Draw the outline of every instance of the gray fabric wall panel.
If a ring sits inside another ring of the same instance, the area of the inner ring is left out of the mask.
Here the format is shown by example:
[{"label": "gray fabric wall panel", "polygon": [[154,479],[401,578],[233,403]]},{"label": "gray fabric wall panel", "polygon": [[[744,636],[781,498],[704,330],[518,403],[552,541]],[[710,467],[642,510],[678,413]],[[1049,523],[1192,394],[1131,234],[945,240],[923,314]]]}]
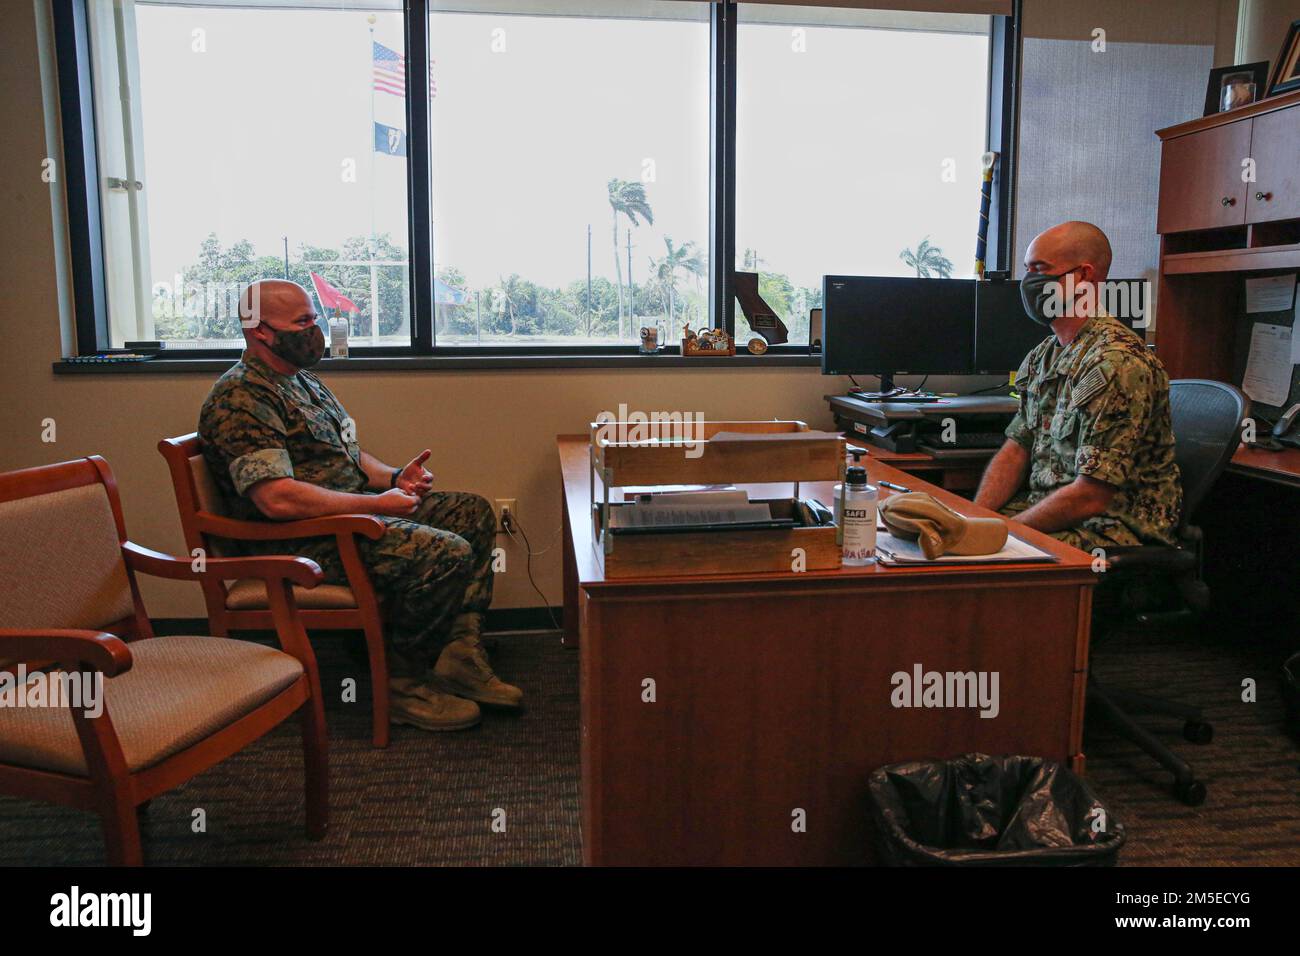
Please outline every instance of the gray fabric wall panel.
[{"label": "gray fabric wall panel", "polygon": [[1026,38],[1023,44],[1020,142],[1015,241],[1015,275],[1023,274],[1023,256],[1030,241],[1040,231],[1062,221],[1076,218],[1094,222],[1108,233],[1115,253],[1111,276],[1131,278],[1155,274],[1159,243],[1155,231],[1161,146],[1154,130],[1201,116],[1213,46],[1109,42],[1105,52],[1094,52],[1088,42]]}]

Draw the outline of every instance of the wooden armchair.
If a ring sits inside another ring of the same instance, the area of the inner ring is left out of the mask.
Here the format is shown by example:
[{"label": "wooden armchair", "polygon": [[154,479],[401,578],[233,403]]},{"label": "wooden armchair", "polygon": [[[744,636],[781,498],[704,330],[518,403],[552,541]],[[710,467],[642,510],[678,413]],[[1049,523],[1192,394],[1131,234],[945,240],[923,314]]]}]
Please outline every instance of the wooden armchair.
[{"label": "wooden armchair", "polygon": [[[178,438],[165,438],[157,445],[170,470],[186,546],[192,551],[201,547],[205,554],[221,554],[222,538],[238,541],[282,541],[294,538],[335,537],[348,585],[327,584],[295,594],[303,624],[310,630],[362,630],[370,665],[373,735],[375,747],[388,747],[388,659],[384,649],[384,628],[379,603],[357,546],[357,535],[374,540],[384,534],[384,523],[373,515],[335,515],[303,521],[237,521],[225,515],[225,504],[203,457],[203,441],[195,432]],[[232,631],[271,627],[265,586],[258,579],[246,578],[230,584],[211,576],[202,583],[213,633],[224,637]]]},{"label": "wooden armchair", "polygon": [[[128,542],[115,480],[106,462],[98,456],[0,475],[0,671],[41,670],[45,681],[76,679],[82,695],[52,707],[48,696],[40,706],[0,706],[0,793],[75,807],[100,814],[110,865],[139,865],[143,860],[136,808],[246,747],[295,713],[300,716],[305,762],[307,835],[321,839],[328,826],[327,739],[319,678],[314,655],[294,605],[293,592],[314,587],[323,577],[317,564],[304,558],[209,559],[201,571],[190,558],[169,557]],[[257,579],[269,596],[271,618],[282,649],[212,636],[155,637],[138,592],[136,573],[203,582],[224,578]],[[96,707],[83,694],[97,685],[103,688]]]}]

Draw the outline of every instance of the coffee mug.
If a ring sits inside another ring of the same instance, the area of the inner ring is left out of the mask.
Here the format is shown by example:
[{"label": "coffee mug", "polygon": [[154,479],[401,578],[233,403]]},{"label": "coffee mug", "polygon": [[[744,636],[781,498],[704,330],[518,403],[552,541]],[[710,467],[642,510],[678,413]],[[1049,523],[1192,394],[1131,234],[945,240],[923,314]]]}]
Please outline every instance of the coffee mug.
[{"label": "coffee mug", "polygon": [[648,327],[642,327],[640,331],[640,351],[643,353],[652,353],[657,351],[659,347],[660,330],[657,325]]}]

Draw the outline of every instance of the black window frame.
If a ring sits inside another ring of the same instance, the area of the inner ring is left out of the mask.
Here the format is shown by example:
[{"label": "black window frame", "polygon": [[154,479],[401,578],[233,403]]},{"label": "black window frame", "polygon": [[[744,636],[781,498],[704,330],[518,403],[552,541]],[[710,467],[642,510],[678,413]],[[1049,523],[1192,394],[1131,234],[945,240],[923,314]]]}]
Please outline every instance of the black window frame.
[{"label": "black window frame", "polygon": [[[58,80],[77,355],[92,355],[108,349],[110,327],[106,291],[87,0],[51,0]],[[428,360],[443,358],[494,360],[585,359],[608,357],[621,366],[639,351],[635,345],[548,345],[544,346],[440,345],[434,344],[434,291],[429,92],[426,84],[407,84],[406,111],[408,138],[408,230],[411,337],[410,346],[352,346],[356,358],[417,358],[419,367],[428,367]],[[734,337],[736,300],[734,291],[737,37],[739,7],[736,0],[710,0],[710,135],[709,302],[711,327],[721,327]],[[1011,16],[991,16],[986,148],[1001,154],[991,208],[987,267],[989,271],[1010,269],[1015,180],[1022,0],[1014,0]],[[405,53],[411,76],[428,72],[430,0],[403,0]],[[167,349],[162,359],[228,361],[238,356],[239,348]],[[769,348],[772,358],[809,355],[808,345],[788,344]],[[680,346],[669,344],[660,355],[679,356]]]}]

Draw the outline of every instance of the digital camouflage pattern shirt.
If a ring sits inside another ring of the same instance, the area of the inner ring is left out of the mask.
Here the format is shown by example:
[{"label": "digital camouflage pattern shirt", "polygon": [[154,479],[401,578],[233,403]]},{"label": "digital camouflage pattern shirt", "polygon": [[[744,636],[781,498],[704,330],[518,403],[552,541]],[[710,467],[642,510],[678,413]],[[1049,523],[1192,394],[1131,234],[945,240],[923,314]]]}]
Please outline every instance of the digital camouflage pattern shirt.
[{"label": "digital camouflage pattern shirt", "polygon": [[1090,318],[1074,341],[1063,347],[1052,335],[1028,354],[1015,377],[1021,405],[1005,434],[1030,452],[1029,486],[1003,510],[1013,516],[1084,474],[1118,489],[1105,513],[1086,520],[1081,526],[1056,535],[1079,547],[1174,543],[1182,505],[1182,490],[1175,458],[1167,373],[1139,336],[1113,317],[1103,315]]},{"label": "digital camouflage pattern shirt", "polygon": [[353,423],[329,389],[313,373],[302,370],[291,376],[283,375],[245,353],[240,362],[223,374],[213,386],[199,414],[199,432],[207,465],[231,512],[230,517],[247,520],[266,520],[246,494],[251,485],[265,479],[290,477],[339,492],[358,493],[366,491],[368,479],[360,464],[360,450]]},{"label": "digital camouflage pattern shirt", "polygon": [[[246,355],[215,383],[201,410],[199,428],[205,459],[232,518],[267,521],[246,493],[258,481],[276,478],[292,478],[338,492],[365,493],[368,484],[353,423],[330,390],[313,374],[304,370],[289,377]],[[384,602],[390,674],[420,677],[434,664],[458,613],[483,613],[491,606],[496,518],[492,506],[478,494],[436,490],[426,495],[409,518],[378,516],[386,528],[381,538],[358,540],[359,553],[374,587]],[[247,554],[298,554],[318,562],[328,584],[349,584],[333,536],[273,541],[241,541],[237,550]]]}]

